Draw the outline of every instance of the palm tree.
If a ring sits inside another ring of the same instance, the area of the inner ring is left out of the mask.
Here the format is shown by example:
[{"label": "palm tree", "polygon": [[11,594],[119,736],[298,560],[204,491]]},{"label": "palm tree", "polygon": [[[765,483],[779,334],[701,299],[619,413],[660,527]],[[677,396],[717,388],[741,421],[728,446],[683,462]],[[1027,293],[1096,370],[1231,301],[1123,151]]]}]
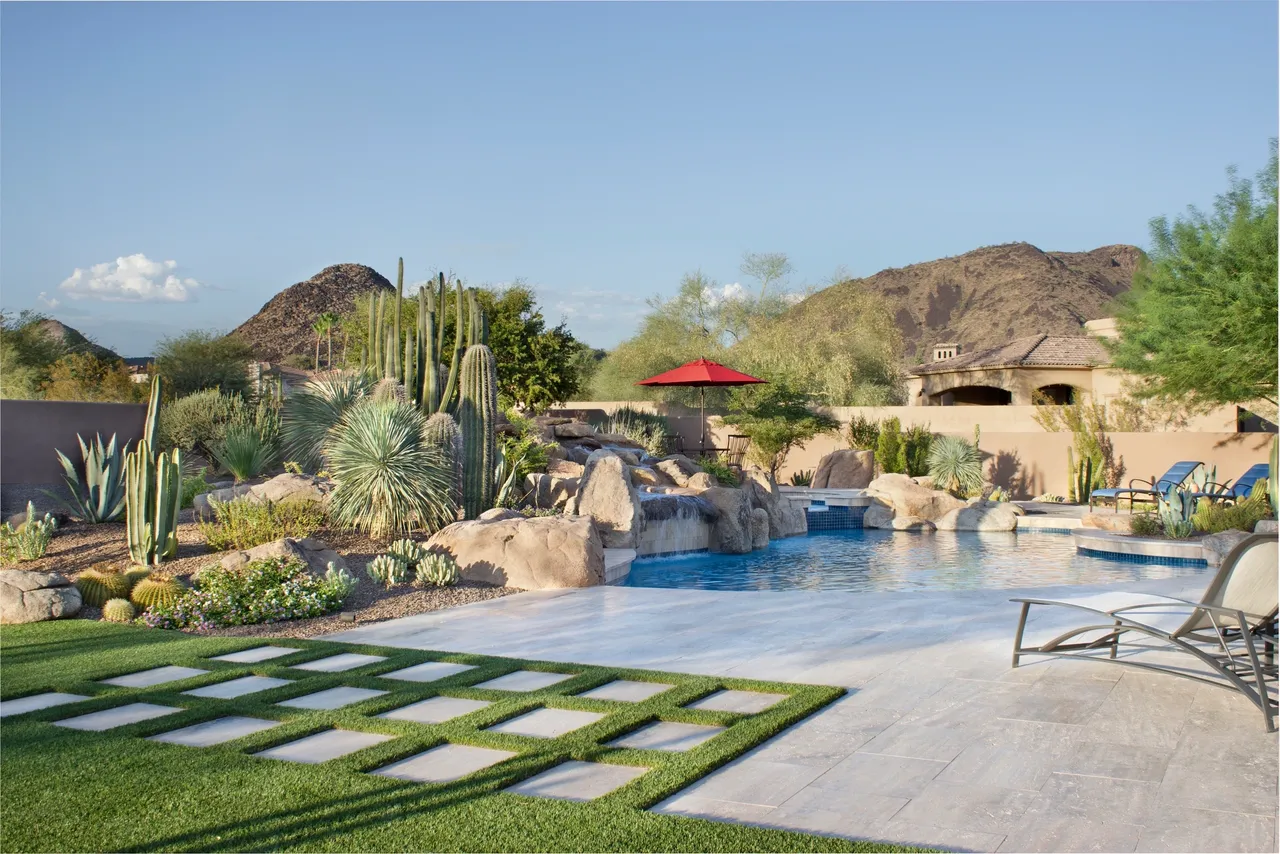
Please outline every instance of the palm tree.
[{"label": "palm tree", "polygon": [[326,312],[320,315],[320,320],[324,322],[324,330],[327,336],[327,342],[326,365],[328,369],[332,370],[332,347],[333,329],[341,323],[341,316],[333,312]]},{"label": "palm tree", "polygon": [[316,335],[315,362],[315,370],[319,372],[320,352],[320,344],[327,327],[327,322],[324,315],[320,315],[313,323],[311,327]]}]

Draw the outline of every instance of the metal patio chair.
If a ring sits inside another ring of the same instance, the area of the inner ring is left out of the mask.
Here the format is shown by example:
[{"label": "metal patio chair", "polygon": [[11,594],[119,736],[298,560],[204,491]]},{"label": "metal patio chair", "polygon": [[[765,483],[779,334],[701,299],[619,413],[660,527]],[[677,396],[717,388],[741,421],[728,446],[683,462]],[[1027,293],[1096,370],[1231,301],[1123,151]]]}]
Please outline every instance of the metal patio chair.
[{"label": "metal patio chair", "polygon": [[1105,488],[1093,490],[1088,497],[1088,505],[1091,511],[1096,499],[1112,499],[1117,513],[1119,509],[1120,498],[1125,495],[1129,498],[1131,512],[1136,497],[1156,498],[1166,493],[1171,486],[1181,486],[1202,463],[1198,461],[1182,461],[1175,464],[1161,477],[1153,481],[1137,478],[1130,480],[1128,487]]},{"label": "metal patio chair", "polygon": [[[1177,676],[1241,692],[1262,712],[1268,733],[1276,731],[1277,702],[1273,692],[1277,677],[1277,564],[1280,555],[1275,534],[1254,534],[1241,541],[1225,558],[1199,602],[1148,594],[1107,593],[1071,600],[1011,599],[1022,606],[1014,643],[1012,666],[1017,668],[1023,655],[1039,655],[1110,662]],[[1061,632],[1042,644],[1023,645],[1032,605],[1077,610],[1086,624]],[[1186,654],[1176,665],[1166,663],[1170,652]]]},{"label": "metal patio chair", "polygon": [[735,434],[728,437],[728,446],[721,454],[722,461],[731,469],[740,473],[750,442],[749,436]]}]

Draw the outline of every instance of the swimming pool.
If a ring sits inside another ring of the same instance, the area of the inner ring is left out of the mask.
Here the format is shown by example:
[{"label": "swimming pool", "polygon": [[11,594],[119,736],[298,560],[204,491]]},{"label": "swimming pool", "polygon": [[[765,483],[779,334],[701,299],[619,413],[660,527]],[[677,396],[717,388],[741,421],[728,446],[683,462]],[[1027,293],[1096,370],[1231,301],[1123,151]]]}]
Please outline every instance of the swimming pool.
[{"label": "swimming pool", "polygon": [[1206,571],[1203,566],[1129,562],[1077,553],[1071,537],[1052,533],[1001,533],[939,532],[920,534],[869,529],[849,529],[771,541],[769,548],[743,555],[699,554],[637,559],[621,586],[734,590],[827,590],[874,592],[1019,588],[1067,584],[1092,584],[1189,576]]}]

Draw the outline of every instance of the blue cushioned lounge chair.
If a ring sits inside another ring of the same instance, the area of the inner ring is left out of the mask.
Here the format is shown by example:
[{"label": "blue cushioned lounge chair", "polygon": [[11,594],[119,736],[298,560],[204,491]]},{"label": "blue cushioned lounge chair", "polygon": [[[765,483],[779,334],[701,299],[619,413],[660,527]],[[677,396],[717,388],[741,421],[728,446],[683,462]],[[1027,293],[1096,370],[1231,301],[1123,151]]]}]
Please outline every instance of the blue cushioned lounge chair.
[{"label": "blue cushioned lounge chair", "polygon": [[1107,488],[1094,490],[1090,494],[1088,503],[1091,510],[1095,499],[1109,499],[1114,501],[1116,511],[1118,512],[1120,498],[1126,496],[1130,499],[1131,511],[1136,496],[1153,498],[1164,494],[1172,486],[1181,486],[1202,463],[1198,461],[1182,461],[1175,464],[1161,477],[1154,482],[1137,478],[1130,480],[1128,487]]},{"label": "blue cushioned lounge chair", "polygon": [[1269,469],[1269,464],[1264,462],[1255,464],[1248,469],[1243,475],[1234,482],[1228,481],[1224,484],[1208,483],[1204,491],[1195,493],[1193,497],[1197,498],[1208,498],[1214,501],[1230,501],[1234,503],[1249,497],[1255,485],[1268,477]]}]

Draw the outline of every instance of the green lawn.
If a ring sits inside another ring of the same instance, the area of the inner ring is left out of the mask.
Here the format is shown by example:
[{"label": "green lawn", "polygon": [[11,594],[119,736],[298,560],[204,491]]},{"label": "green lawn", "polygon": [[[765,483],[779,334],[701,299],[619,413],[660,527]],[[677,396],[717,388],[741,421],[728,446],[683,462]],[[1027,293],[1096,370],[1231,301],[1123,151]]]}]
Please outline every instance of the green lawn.
[{"label": "green lawn", "polygon": [[[0,776],[0,851],[230,850],[447,851],[830,851],[911,850],[645,812],[647,808],[837,698],[841,689],[442,653],[433,653],[290,639],[273,643],[305,649],[304,653],[251,666],[212,661],[206,657],[264,644],[260,639],[198,638],[178,633],[83,621],[5,627],[0,637],[0,692],[5,700],[51,690],[92,696],[92,700],[6,718],[0,728],[3,772]],[[648,766],[652,771],[592,803],[577,803],[505,794],[500,790],[568,759]],[[431,785],[392,780],[364,773],[447,741],[517,751],[520,755],[453,783]],[[254,757],[249,754],[335,726],[396,736],[388,741],[321,765],[306,765]],[[728,731],[685,754],[617,749],[602,744],[655,719],[729,726]],[[196,748],[145,741],[144,737],[230,714],[281,720],[283,725],[224,745]],[[591,726],[548,740],[480,731],[540,705],[608,713]],[[138,701],[183,707],[183,712],[103,732],[83,732],[52,726],[51,721]],[[438,694],[495,701],[485,709],[438,726],[383,720],[372,715]],[[684,709],[683,705],[722,687],[787,693],[789,699],[752,716]],[[392,693],[334,711],[305,711],[272,704],[338,684],[387,690]],[[294,679],[291,685],[231,700],[193,698],[180,691],[250,673]],[[618,678],[671,682],[677,687],[641,703],[614,703],[571,696]],[[170,663],[207,669],[210,674],[147,689],[116,688],[94,681]],[[467,687],[518,669],[566,671],[579,675],[540,691],[516,694]],[[343,674],[308,673],[285,666],[343,651],[388,655],[388,660]],[[374,675],[429,660],[447,660],[479,666],[436,682],[414,683],[381,679]]]}]

